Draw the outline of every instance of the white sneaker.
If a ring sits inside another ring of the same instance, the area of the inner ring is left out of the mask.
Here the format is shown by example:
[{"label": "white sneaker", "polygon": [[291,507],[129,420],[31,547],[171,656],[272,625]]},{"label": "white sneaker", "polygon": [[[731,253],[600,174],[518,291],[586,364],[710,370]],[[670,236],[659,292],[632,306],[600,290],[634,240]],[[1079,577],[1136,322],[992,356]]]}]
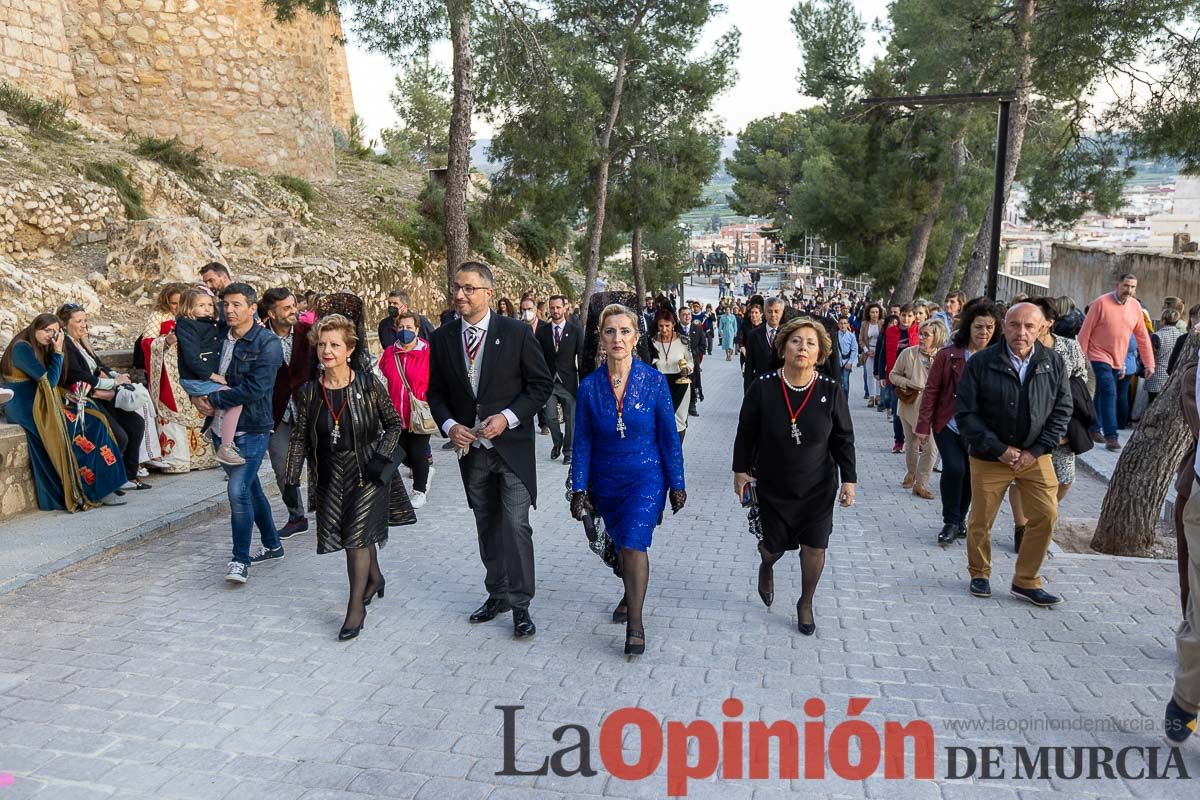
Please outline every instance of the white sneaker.
[{"label": "white sneaker", "polygon": [[224,443],[217,448],[215,459],[218,463],[229,466],[238,466],[243,465],[247,462],[240,454],[236,446],[232,443]]},{"label": "white sneaker", "polygon": [[413,490],[411,497],[411,505],[414,509],[418,509],[422,507],[426,504],[427,498],[426,494],[427,493]]},{"label": "white sneaker", "polygon": [[125,497],[114,492],[100,499],[100,503],[107,506],[117,506],[126,504],[128,502]]},{"label": "white sneaker", "polygon": [[149,470],[144,467],[139,466],[136,474],[138,478],[146,478],[150,476]]},{"label": "white sneaker", "polygon": [[248,573],[248,565],[234,561],[230,561],[225,579],[228,582],[242,584],[247,583]]}]

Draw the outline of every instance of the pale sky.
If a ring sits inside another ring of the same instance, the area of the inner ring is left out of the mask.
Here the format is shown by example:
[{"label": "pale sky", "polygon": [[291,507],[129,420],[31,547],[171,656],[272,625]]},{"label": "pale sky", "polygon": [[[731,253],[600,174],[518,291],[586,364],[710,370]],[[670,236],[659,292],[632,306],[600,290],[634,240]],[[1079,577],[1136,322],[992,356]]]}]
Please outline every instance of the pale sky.
[{"label": "pale sky", "polygon": [[[715,111],[725,122],[727,131],[733,136],[754,119],[800,108],[812,103],[798,94],[796,77],[801,61],[796,37],[788,17],[797,0],[724,0],[727,10],[706,32],[702,49],[731,27],[741,30],[741,53],[737,63],[738,83],[716,102]],[[370,137],[378,137],[378,130],[397,123],[388,97],[398,70],[384,57],[366,52],[355,45],[352,33],[347,51],[353,95],[357,113],[364,118]],[[868,58],[881,51],[880,38],[872,29],[875,19],[886,17],[887,0],[855,0],[868,28],[865,34]],[[434,50],[434,58],[448,67],[450,58],[449,43],[442,43]],[[477,138],[491,138],[491,129],[483,120],[475,120],[474,133]]]}]

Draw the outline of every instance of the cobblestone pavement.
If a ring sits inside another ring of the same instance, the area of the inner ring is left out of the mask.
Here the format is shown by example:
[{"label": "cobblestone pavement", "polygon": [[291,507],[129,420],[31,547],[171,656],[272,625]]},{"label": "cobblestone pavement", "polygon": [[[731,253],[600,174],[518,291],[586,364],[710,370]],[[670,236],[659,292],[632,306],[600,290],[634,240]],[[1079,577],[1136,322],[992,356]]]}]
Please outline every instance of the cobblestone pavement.
[{"label": "cobblestone pavement", "polygon": [[[923,781],[851,780],[695,780],[688,796],[757,799],[789,796],[918,798],[1111,797],[1197,797],[1189,780],[1013,780],[1013,746],[1161,746],[1162,736],[1138,727],[1158,721],[1170,690],[1178,605],[1174,564],[1058,555],[1045,565],[1050,587],[1068,598],[1057,610],[1037,610],[999,592],[989,601],[968,596],[964,547],[936,548],[939,505],[899,490],[901,457],[888,454],[890,427],[853,392],[861,476],[858,506],[839,513],[816,606],[818,634],[810,639],[794,631],[800,569],[794,556],[777,565],[776,609],[765,610],[754,592],[756,555],[732,491],[729,466],[740,388],[736,365],[718,356],[704,365],[708,398],[686,439],[689,505],[659,529],[653,549],[647,654],[630,664],[620,653],[624,630],[607,619],[622,590],[584,545],[581,528],[567,517],[562,465],[548,461],[549,437],[538,437],[542,505],[533,516],[539,566],[535,639],[513,641],[509,619],[471,627],[465,617],[484,598],[473,525],[450,454],[436,449],[437,475],[419,526],[397,530],[380,557],[389,581],[387,597],[372,604],[362,637],[345,645],[334,640],[344,610],[345,574],[341,556],[317,557],[311,533],[288,542],[286,561],[253,569],[247,586],[229,589],[222,581],[229,543],[225,519],[172,534],[0,597],[0,772],[16,775],[0,798],[341,798],[382,797],[530,799],[572,796],[662,797],[666,794],[665,767],[641,783],[619,780],[602,768],[597,752],[600,720],[620,706],[641,705],[662,719],[723,721],[722,700],[734,695],[746,704],[740,720],[807,722],[803,702],[818,696],[828,705],[826,736],[843,720],[850,697],[871,698],[863,718],[881,732],[885,721],[929,720],[937,736],[937,779]],[[554,751],[553,730],[572,722],[591,730],[593,777],[496,776],[503,760],[501,704],[522,705],[516,725],[517,764],[526,770]],[[1006,746],[1003,780],[946,779],[946,747]],[[1083,475],[1063,514],[1077,517],[1097,508],[1102,485]],[[1011,527],[999,522],[994,583],[1004,589],[1012,571]],[[1182,751],[1190,774],[1200,773],[1195,742]],[[959,720],[985,728],[959,734],[948,726]]]}]

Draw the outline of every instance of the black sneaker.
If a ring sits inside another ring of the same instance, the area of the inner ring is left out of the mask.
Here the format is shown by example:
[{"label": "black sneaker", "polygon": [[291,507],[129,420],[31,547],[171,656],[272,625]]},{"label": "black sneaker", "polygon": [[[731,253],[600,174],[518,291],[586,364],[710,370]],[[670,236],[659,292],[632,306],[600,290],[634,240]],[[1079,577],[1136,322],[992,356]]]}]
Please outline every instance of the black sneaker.
[{"label": "black sneaker", "polygon": [[308,530],[309,524],[307,517],[301,517],[294,519],[289,519],[288,523],[279,531],[279,538],[282,540],[287,540]]},{"label": "black sneaker", "polygon": [[971,579],[969,587],[970,593],[976,597],[987,598],[991,597],[991,593],[990,582],[986,579]]},{"label": "black sneaker", "polygon": [[1164,730],[1168,739],[1174,743],[1184,743],[1197,728],[1197,714],[1188,712],[1178,705],[1173,696],[1167,704],[1164,720]]},{"label": "black sneaker", "polygon": [[248,577],[248,565],[234,561],[228,563],[228,569],[225,578],[227,582],[242,584],[246,584]]},{"label": "black sneaker", "polygon": [[257,564],[277,560],[282,560],[284,557],[284,549],[282,546],[272,549],[268,549],[264,547],[260,546],[256,552],[251,555],[251,564]]},{"label": "black sneaker", "polygon": [[952,544],[956,540],[958,529],[956,525],[948,523],[942,529],[939,533],[937,539],[937,543],[942,547]]},{"label": "black sneaker", "polygon": [[961,523],[958,526],[958,533],[957,535],[959,539],[967,539],[967,528],[965,524]]},{"label": "black sneaker", "polygon": [[1062,598],[1047,592],[1040,588],[1034,589],[1027,589],[1012,585],[1010,588],[1010,594],[1014,597],[1025,600],[1040,607],[1048,607],[1056,605],[1062,602]]}]

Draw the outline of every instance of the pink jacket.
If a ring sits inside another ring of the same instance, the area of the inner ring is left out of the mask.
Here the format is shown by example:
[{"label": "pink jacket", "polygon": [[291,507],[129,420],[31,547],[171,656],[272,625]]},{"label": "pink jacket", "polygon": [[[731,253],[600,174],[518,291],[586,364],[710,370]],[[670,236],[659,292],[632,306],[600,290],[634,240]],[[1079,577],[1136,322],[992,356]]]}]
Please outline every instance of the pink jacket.
[{"label": "pink jacket", "polygon": [[1138,345],[1138,353],[1145,367],[1152,373],[1156,368],[1150,336],[1146,328],[1140,303],[1132,298],[1123,304],[1117,303],[1111,291],[1091,303],[1077,340],[1087,359],[1107,364],[1118,370],[1124,369],[1131,334],[1135,337]]},{"label": "pink jacket", "polygon": [[424,339],[418,339],[415,347],[409,351],[404,350],[397,342],[384,350],[379,362],[380,369],[386,380],[390,397],[407,430],[410,425],[410,404],[408,394],[397,367],[397,360],[404,370],[404,375],[418,400],[426,400],[429,382],[430,364],[430,346]]}]

